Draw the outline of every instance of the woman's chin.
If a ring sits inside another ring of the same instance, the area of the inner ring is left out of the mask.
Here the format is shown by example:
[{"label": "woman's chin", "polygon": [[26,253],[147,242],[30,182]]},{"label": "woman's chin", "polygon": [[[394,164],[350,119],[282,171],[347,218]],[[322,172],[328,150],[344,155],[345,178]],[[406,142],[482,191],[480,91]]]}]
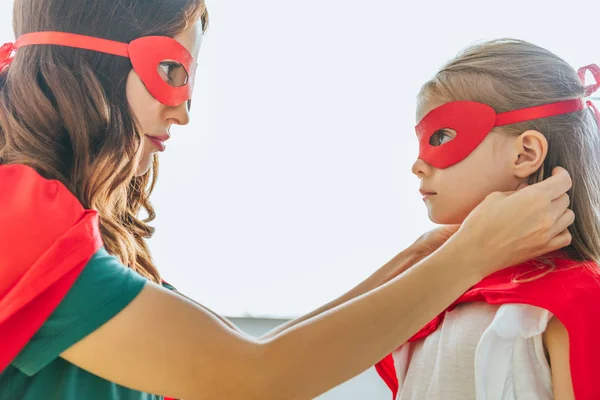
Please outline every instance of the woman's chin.
[{"label": "woman's chin", "polygon": [[150,154],[145,156],[138,162],[135,174],[136,178],[142,176],[148,172],[152,166],[153,162],[153,160],[154,154]]}]

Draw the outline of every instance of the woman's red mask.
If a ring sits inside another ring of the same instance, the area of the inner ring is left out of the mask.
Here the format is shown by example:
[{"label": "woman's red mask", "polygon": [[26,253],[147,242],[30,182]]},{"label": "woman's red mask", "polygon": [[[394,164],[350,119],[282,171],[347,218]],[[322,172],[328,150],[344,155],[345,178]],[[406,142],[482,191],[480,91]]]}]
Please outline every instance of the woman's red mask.
[{"label": "woman's red mask", "polygon": [[[579,98],[540,106],[511,111],[497,114],[491,106],[477,102],[467,101],[456,101],[447,103],[434,109],[425,116],[416,127],[416,131],[419,142],[419,158],[436,168],[443,169],[458,163],[466,158],[484,139],[493,128],[506,125],[584,110],[587,106],[591,108],[600,124],[600,115],[591,101],[586,102]],[[579,69],[579,75],[584,82],[585,71],[590,71],[596,80],[596,84],[585,86],[585,95],[588,96],[600,87],[600,68],[594,64]],[[454,131],[456,135],[452,140],[437,146],[430,143],[433,135],[445,129]]]},{"label": "woman's red mask", "polygon": [[21,35],[14,44],[9,43],[0,48],[0,73],[9,66],[12,60],[13,52],[25,46],[38,45],[57,45],[95,51],[129,58],[134,70],[139,76],[147,89],[156,100],[168,106],[176,106],[188,101],[188,106],[191,101],[197,64],[190,53],[183,45],[173,38],[164,36],[147,36],[136,39],[129,43],[118,42],[94,37],[61,32],[36,32]]}]

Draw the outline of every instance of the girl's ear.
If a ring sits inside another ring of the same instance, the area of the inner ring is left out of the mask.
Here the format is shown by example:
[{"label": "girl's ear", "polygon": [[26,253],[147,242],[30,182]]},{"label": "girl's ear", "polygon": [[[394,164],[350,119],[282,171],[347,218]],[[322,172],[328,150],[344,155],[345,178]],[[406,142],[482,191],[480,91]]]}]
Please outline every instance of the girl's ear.
[{"label": "girl's ear", "polygon": [[519,135],[514,142],[515,148],[515,153],[514,162],[512,166],[515,176],[521,179],[525,179],[536,172],[542,167],[548,152],[548,144],[547,140],[543,134],[534,130],[528,130]]}]

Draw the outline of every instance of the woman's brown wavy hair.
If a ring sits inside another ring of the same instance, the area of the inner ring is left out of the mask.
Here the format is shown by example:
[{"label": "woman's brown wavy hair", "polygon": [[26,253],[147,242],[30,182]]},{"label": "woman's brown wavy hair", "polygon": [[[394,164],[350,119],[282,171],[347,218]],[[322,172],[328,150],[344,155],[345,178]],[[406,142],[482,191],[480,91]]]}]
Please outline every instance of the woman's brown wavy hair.
[{"label": "woman's brown wavy hair", "polygon": [[[128,266],[152,281],[159,282],[161,277],[153,263],[146,241],[155,230],[147,224],[156,216],[148,198],[157,180],[158,162],[155,156],[151,170],[136,178],[134,159],[143,137],[126,97],[126,82],[132,67],[129,59],[80,49],[47,45],[26,47],[19,50],[7,72],[0,75],[0,164],[23,164],[33,167],[45,178],[59,180],[76,196],[85,208],[97,210],[100,217],[100,228],[106,249]],[[15,37],[31,32],[44,31],[61,31],[126,42],[142,36],[159,35],[174,37],[201,19],[205,30],[209,19],[203,0],[16,0],[14,4],[13,23]],[[143,208],[148,216],[142,220],[138,215]]]}]

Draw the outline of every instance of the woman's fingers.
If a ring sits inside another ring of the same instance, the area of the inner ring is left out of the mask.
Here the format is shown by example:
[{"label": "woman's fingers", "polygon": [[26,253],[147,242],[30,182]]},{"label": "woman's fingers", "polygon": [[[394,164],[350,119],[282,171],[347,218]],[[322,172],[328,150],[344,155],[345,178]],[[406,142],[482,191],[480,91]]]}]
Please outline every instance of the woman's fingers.
[{"label": "woman's fingers", "polygon": [[556,220],[562,217],[565,212],[567,211],[570,204],[570,196],[566,193],[551,202],[550,206],[551,208]]},{"label": "woman's fingers", "polygon": [[557,167],[553,169],[552,176],[539,183],[532,185],[525,189],[535,191],[544,196],[550,200],[556,199],[568,191],[572,186],[572,181],[568,172],[563,167]]},{"label": "woman's fingers", "polygon": [[575,215],[573,211],[569,209],[566,209],[561,216],[557,219],[552,228],[549,232],[551,239],[563,233],[569,228],[575,220]]},{"label": "woman's fingers", "polygon": [[572,240],[572,236],[569,231],[566,229],[560,233],[552,238],[548,243],[547,248],[541,253],[538,256],[554,251],[559,250],[570,245]]}]

